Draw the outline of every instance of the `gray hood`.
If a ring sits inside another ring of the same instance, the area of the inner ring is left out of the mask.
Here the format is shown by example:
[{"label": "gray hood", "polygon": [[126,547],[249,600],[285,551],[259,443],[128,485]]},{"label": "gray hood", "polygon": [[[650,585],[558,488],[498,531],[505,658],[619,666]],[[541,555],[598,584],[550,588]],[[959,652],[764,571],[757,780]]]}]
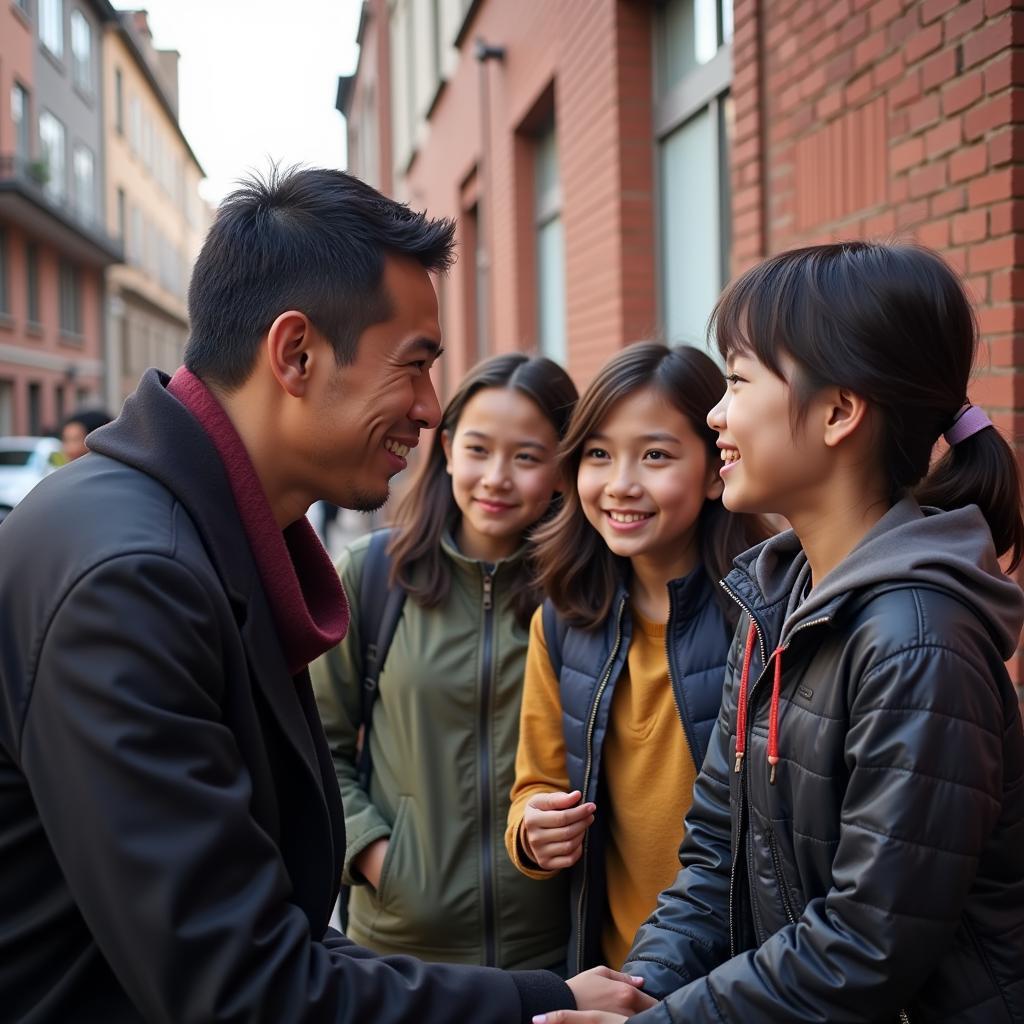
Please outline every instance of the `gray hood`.
[{"label": "gray hood", "polygon": [[[949,512],[921,507],[910,497],[895,504],[865,536],[852,552],[814,587],[803,602],[785,618],[779,643],[784,646],[795,627],[816,617],[850,593],[881,584],[909,582],[941,588],[972,608],[988,629],[1004,661],[1017,649],[1024,617],[1024,592],[1000,570],[988,525],[975,504]],[[755,581],[767,605],[786,602],[809,575],[808,562],[796,536],[790,529],[737,558],[736,565]]]}]

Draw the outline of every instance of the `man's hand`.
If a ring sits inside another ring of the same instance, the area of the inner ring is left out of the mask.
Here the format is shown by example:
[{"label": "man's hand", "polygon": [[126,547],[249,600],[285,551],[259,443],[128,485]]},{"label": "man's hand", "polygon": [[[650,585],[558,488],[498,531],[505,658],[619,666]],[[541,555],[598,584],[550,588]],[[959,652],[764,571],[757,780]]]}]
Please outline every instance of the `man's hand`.
[{"label": "man's hand", "polygon": [[585,830],[593,823],[596,805],[592,803],[578,803],[582,795],[578,790],[570,793],[554,792],[536,794],[527,803],[520,835],[524,851],[542,870],[561,870],[572,866],[580,858]]},{"label": "man's hand", "polygon": [[581,1011],[559,1010],[536,1016],[532,1018],[533,1024],[621,1024],[629,1019],[627,1017],[619,1014],[600,1011]]},{"label": "man's hand", "polygon": [[362,875],[375,890],[379,888],[380,878],[389,843],[388,837],[382,837],[369,845],[354,859],[351,865],[355,872]]},{"label": "man's hand", "polygon": [[[656,1005],[656,1000],[640,991],[643,981],[641,977],[628,975],[600,966],[581,973],[567,982],[572,992],[579,1011],[599,1011],[627,1017]],[[606,1024],[600,1012],[594,1017],[585,1013],[579,1017],[571,1015],[564,1017],[565,1022],[575,1021],[580,1024],[585,1021],[591,1021],[595,1024]],[[563,1019],[555,1017],[548,1013],[546,1024]]]}]

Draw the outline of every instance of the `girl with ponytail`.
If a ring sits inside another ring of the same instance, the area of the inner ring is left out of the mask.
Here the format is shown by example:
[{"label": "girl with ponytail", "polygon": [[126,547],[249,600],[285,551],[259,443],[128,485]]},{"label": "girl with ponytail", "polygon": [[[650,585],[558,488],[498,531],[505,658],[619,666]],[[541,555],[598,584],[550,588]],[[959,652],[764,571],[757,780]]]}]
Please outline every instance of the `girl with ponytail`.
[{"label": "girl with ponytail", "polygon": [[[724,505],[733,512],[782,514],[793,527],[738,557],[722,588],[742,614],[727,669],[721,714],[698,781],[680,855],[682,870],[637,934],[625,966],[664,1004],[631,1019],[639,1022],[804,1021],[1008,1024],[1024,1020],[1024,740],[1017,698],[1004,665],[1017,648],[1024,611],[1024,595],[999,566],[1015,569],[1024,553],[1020,487],[1014,452],[968,395],[978,340],[974,314],[957,277],[936,254],[915,246],[855,242],[807,248],[775,256],[739,277],[718,300],[711,327],[727,366],[728,391],[707,419],[718,434]],[[621,1021],[616,1015],[556,1011],[547,1021]]]}]

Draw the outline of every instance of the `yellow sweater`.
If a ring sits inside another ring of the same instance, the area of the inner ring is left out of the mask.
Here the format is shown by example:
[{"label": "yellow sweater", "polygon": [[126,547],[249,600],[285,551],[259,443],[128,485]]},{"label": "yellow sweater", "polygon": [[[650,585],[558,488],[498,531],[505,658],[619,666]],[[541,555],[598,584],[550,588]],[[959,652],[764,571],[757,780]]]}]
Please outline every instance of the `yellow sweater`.
[{"label": "yellow sweater", "polygon": [[[617,969],[624,962],[637,928],[653,910],[659,893],[673,881],[679,869],[678,848],[683,836],[683,819],[690,806],[697,769],[687,743],[671,689],[665,650],[665,625],[650,622],[633,613],[633,636],[624,670],[616,682],[602,755],[608,805],[597,807],[608,823],[606,858],[608,912],[602,935],[602,949],[607,963]],[[558,688],[546,647],[540,609],[531,622],[514,783],[505,839],[507,851],[518,868],[530,877],[545,878],[555,873],[542,871],[526,859],[517,839],[528,800],[538,793],[569,790]]]}]

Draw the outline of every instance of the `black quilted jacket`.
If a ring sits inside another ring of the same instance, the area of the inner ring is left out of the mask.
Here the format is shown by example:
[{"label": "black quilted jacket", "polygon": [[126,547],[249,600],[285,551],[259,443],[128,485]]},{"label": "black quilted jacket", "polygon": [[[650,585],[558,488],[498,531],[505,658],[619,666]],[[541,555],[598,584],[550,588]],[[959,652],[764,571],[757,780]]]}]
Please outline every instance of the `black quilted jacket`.
[{"label": "black quilted jacket", "polygon": [[[696,791],[680,856],[683,870],[639,932],[624,970],[645,976],[645,989],[665,1001],[633,1019],[639,1022],[931,1022],[998,1024],[1024,1021],[1024,737],[1016,698],[1003,664],[1016,647],[1022,616],[1021,591],[999,572],[988,531],[976,507],[936,514],[907,500],[896,505],[849,557],[794,610],[791,595],[806,576],[806,560],[793,534],[783,535],[742,556],[724,584],[745,613],[730,654],[723,705]],[[738,711],[744,673],[747,677],[745,719],[737,751]]]}]

